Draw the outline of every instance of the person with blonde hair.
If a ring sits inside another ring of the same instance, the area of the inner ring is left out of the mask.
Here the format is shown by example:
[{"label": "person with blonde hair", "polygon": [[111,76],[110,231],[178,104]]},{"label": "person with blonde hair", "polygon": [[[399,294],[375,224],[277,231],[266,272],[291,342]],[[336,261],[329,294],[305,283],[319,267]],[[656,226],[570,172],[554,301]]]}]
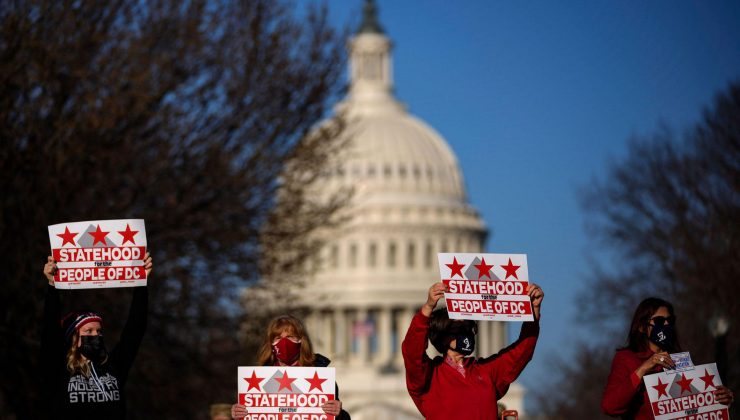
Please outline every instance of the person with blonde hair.
[{"label": "person with blonde hair", "polygon": [[[54,418],[95,419],[124,419],[126,415],[126,403],[124,387],[146,329],[148,300],[147,287],[135,287],[128,318],[118,343],[109,353],[103,341],[103,319],[98,313],[90,311],[70,313],[60,319],[60,295],[54,284],[54,276],[57,271],[56,261],[49,255],[43,271],[48,281],[44,312],[42,344],[42,363],[45,375],[44,388],[45,398],[50,404],[50,413]],[[144,261],[144,268],[148,276],[153,268],[152,259],[147,252]]]},{"label": "person with blonde hair", "polygon": [[[268,325],[263,343],[260,348],[257,359],[259,366],[292,366],[315,367],[327,367],[331,360],[320,354],[314,353],[310,338],[302,322],[296,317],[289,315],[284,315],[274,318]],[[350,420],[350,416],[342,407],[337,387],[334,400],[327,401],[322,407],[324,413],[334,416],[340,420]],[[231,410],[232,418],[237,419],[245,417],[249,414],[246,406],[238,403],[233,405]]]}]

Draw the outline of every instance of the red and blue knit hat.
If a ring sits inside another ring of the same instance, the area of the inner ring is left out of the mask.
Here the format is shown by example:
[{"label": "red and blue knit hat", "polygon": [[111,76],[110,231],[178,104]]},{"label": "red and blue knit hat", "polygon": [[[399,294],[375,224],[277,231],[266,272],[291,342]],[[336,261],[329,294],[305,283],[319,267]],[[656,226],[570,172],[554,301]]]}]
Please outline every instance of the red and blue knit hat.
[{"label": "red and blue knit hat", "polygon": [[64,334],[65,342],[69,342],[73,336],[74,332],[79,330],[83,326],[91,322],[98,322],[102,324],[102,319],[96,312],[70,312],[61,319],[61,326]]}]

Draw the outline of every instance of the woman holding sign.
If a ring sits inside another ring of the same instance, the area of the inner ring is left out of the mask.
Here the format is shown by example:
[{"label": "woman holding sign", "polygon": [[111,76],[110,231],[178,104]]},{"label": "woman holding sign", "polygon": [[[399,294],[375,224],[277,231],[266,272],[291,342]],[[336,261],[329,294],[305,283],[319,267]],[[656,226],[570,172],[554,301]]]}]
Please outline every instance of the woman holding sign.
[{"label": "woman holding sign", "polygon": [[[290,366],[313,367],[327,367],[331,361],[324,356],[313,352],[312,344],[305,327],[299,319],[289,315],[282,315],[272,320],[268,326],[266,334],[258,356],[258,364],[264,366]],[[350,420],[349,414],[342,407],[337,388],[335,395],[335,399],[327,401],[321,407],[326,414],[333,416],[340,420]],[[248,416],[248,410],[246,406],[238,403],[233,405],[231,410],[232,418],[239,419]]]},{"label": "woman holding sign", "polygon": [[[602,401],[602,411],[609,416],[620,416],[624,419],[654,419],[644,381],[643,376],[659,372],[663,369],[672,369],[676,366],[669,353],[680,352],[680,344],[675,329],[675,316],[672,304],[662,299],[652,297],[644,300],[639,304],[634,314],[627,339],[627,344],[618,350],[614,358]],[[725,386],[718,386],[714,393],[715,401],[729,406],[733,400],[733,393]]]},{"label": "woman holding sign", "polygon": [[[487,358],[476,359],[469,356],[474,352],[477,328],[474,321],[449,319],[445,308],[432,312],[437,303],[444,295],[446,286],[441,282],[430,286],[426,302],[412,320],[402,346],[403,357],[406,369],[407,389],[420,412],[426,419],[497,419],[497,402],[508,390],[509,386],[519,375],[532,357],[539,333],[540,309],[544,294],[541,288],[534,284],[529,284],[527,289],[533,308],[534,322],[524,322],[518,340],[498,353]],[[432,360],[427,356],[426,351],[428,340],[443,356]]]},{"label": "woman holding sign", "polygon": [[[56,261],[49,256],[43,271],[49,282],[44,309],[44,328],[42,340],[42,361],[45,374],[45,398],[50,404],[54,418],[95,419],[124,419],[126,415],[126,403],[124,389],[126,381],[146,328],[148,299],[147,287],[135,287],[128,318],[119,342],[109,353],[103,341],[102,317],[94,312],[71,312],[60,319],[60,303],[59,292],[54,286],[54,275],[57,271]],[[152,259],[147,252],[143,261],[147,276],[152,272]]]}]

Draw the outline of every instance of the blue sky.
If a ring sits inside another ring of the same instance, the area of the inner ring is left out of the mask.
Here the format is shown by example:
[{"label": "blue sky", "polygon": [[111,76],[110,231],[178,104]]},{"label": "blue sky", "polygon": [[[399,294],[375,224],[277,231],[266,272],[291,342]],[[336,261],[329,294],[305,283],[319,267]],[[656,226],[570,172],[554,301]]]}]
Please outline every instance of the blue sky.
[{"label": "blue sky", "polygon": [[[480,211],[492,232],[487,249],[492,252],[527,253],[531,279],[541,284],[546,291],[541,340],[534,359],[520,379],[530,387],[549,374],[549,355],[569,356],[571,337],[585,335],[574,320],[578,310],[576,293],[587,290],[588,248],[595,245],[584,230],[584,215],[578,203],[577,190],[605,172],[608,162],[625,154],[627,140],[634,134],[650,134],[663,122],[680,132],[699,118],[702,108],[710,103],[716,91],[740,76],[740,1],[635,1],[521,2],[428,0],[422,1],[379,0],[380,21],[394,42],[394,75],[397,95],[413,112],[445,136],[462,165],[471,202]],[[357,26],[361,13],[362,0],[329,0],[333,22]],[[624,338],[614,337],[615,346]]]}]

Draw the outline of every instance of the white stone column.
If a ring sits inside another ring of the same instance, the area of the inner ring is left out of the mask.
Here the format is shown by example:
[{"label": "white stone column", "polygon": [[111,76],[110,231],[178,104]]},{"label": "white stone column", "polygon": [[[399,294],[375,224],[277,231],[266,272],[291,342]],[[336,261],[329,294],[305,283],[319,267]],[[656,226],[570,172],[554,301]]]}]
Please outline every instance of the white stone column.
[{"label": "white stone column", "polygon": [[492,337],[493,351],[496,352],[500,351],[506,344],[506,336],[505,331],[506,327],[506,323],[502,322],[494,322],[492,330]]},{"label": "white stone column", "polygon": [[405,336],[415,312],[414,308],[408,307],[403,309],[396,315],[397,323],[397,328],[396,332],[397,342],[397,349],[394,360],[396,368],[403,369],[403,358],[401,348]]},{"label": "white stone column", "polygon": [[334,320],[335,340],[333,344],[335,349],[335,357],[337,361],[346,363],[348,355],[347,340],[347,322],[344,308],[338,307],[333,312]]},{"label": "white stone column", "polygon": [[[357,314],[355,325],[352,326],[354,330],[359,324],[362,333],[356,336],[357,342],[357,346],[356,363],[361,366],[365,366],[369,360],[369,341],[368,337],[365,333],[365,324],[367,321],[367,308],[359,308]],[[354,334],[358,331],[353,331],[353,336]]]},{"label": "white stone column", "polygon": [[331,359],[335,359],[334,347],[335,339],[335,335],[333,325],[333,312],[322,311],[320,314],[323,328],[322,329],[322,333],[324,337],[324,342],[325,354]]},{"label": "white stone column", "polygon": [[491,321],[478,321],[478,347],[477,352],[479,357],[487,357],[492,354],[493,330]]},{"label": "white stone column", "polygon": [[390,360],[392,354],[391,325],[391,309],[388,307],[382,307],[378,314],[378,325],[376,337],[378,346],[376,356],[374,360],[374,364],[380,366],[386,365]]},{"label": "white stone column", "polygon": [[317,310],[314,308],[309,308],[309,311],[304,322],[309,335],[311,338],[315,353],[316,352],[323,352],[323,345],[325,338],[321,336],[321,331],[318,325],[318,321]]}]

